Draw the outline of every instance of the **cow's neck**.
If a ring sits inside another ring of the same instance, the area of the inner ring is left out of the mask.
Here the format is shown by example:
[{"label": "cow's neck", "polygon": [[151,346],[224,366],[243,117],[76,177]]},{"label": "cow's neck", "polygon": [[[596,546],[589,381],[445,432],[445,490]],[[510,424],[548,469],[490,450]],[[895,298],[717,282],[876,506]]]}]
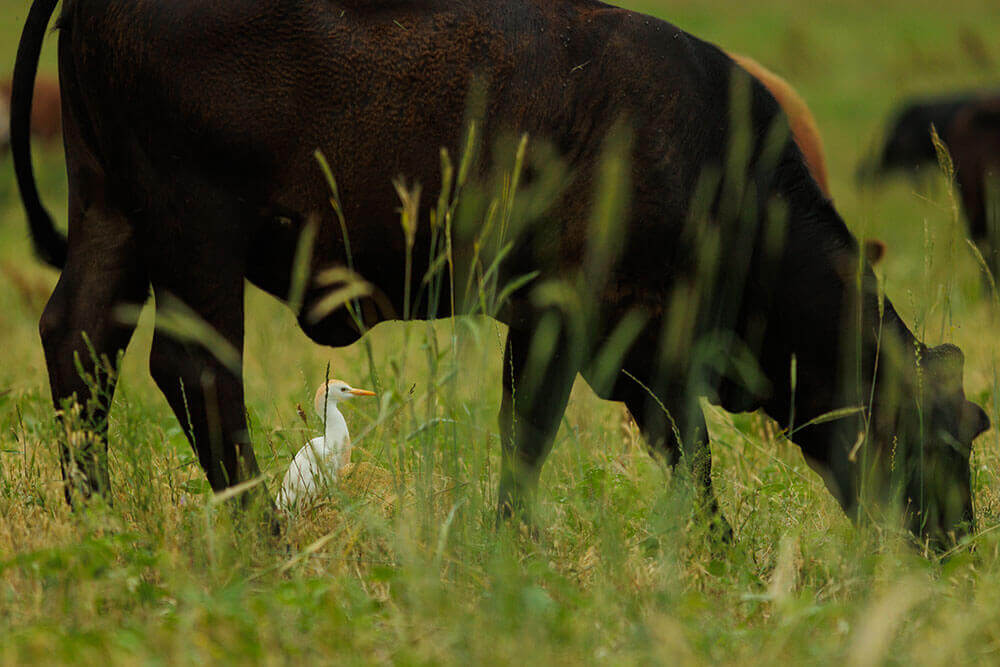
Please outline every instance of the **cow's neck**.
[{"label": "cow's neck", "polygon": [[[909,386],[917,355],[925,348],[904,324],[887,298],[879,300],[877,281],[869,266],[860,266],[857,245],[831,207],[822,207],[806,225],[790,228],[789,253],[776,286],[777,302],[761,362],[772,385],[772,394],[763,406],[766,412],[790,430],[792,438],[816,469],[821,471],[831,490],[849,510],[857,493],[857,444],[866,425],[864,418],[879,401],[879,392]],[[807,422],[853,406],[864,409],[818,425],[804,426]],[[816,235],[816,224],[826,227]]]}]

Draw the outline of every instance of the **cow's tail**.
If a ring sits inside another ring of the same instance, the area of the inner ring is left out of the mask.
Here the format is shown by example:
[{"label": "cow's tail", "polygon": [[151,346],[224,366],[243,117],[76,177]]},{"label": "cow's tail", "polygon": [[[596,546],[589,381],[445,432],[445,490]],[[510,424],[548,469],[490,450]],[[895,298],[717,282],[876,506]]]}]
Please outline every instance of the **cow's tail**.
[{"label": "cow's tail", "polygon": [[52,218],[41,203],[34,176],[31,160],[30,135],[31,110],[36,76],[42,44],[48,24],[59,0],[35,0],[29,10],[18,48],[12,82],[10,110],[10,145],[18,187],[27,216],[34,249],[39,258],[57,269],[65,266],[67,251],[67,239],[55,228]]}]

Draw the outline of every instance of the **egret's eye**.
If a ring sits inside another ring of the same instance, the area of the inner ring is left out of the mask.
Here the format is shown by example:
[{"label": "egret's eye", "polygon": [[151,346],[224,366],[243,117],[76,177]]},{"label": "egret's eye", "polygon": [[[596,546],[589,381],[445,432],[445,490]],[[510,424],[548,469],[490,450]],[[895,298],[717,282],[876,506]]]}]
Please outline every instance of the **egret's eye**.
[{"label": "egret's eye", "polygon": [[348,388],[347,387],[343,387],[341,388],[342,392],[347,392],[348,390]]}]

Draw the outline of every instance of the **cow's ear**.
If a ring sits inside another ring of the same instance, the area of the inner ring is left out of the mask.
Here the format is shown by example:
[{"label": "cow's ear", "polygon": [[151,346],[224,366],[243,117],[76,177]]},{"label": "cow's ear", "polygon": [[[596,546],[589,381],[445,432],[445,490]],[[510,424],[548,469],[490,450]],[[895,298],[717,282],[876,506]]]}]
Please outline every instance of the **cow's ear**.
[{"label": "cow's ear", "polygon": [[877,265],[882,259],[886,252],[886,244],[880,240],[874,239],[868,239],[864,241],[863,247],[865,256],[870,265]]},{"label": "cow's ear", "polygon": [[944,344],[927,349],[924,361],[926,370],[929,376],[928,380],[945,393],[962,392],[962,386],[964,363],[964,355],[958,347],[950,344]]},{"label": "cow's ear", "polygon": [[959,438],[964,442],[970,442],[990,428],[990,421],[987,415],[983,409],[977,405],[969,401],[965,401],[961,411],[959,428],[960,428]]}]

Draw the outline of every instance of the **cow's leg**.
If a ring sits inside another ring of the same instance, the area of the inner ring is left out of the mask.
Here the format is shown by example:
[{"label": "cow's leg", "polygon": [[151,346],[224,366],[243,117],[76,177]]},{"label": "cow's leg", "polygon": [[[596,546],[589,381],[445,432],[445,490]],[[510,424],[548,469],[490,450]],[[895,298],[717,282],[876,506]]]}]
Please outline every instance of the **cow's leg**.
[{"label": "cow's leg", "polygon": [[[142,304],[148,293],[148,281],[140,259],[133,228],[123,216],[105,211],[96,204],[85,208],[81,203],[82,194],[78,186],[80,171],[70,167],[71,183],[69,214],[70,242],[66,265],[45,308],[39,324],[53,400],[58,410],[75,401],[80,410],[79,420],[64,413],[62,421],[68,427],[60,458],[66,499],[72,505],[97,493],[107,496],[109,485],[107,458],[107,417],[115,387],[118,356],[126,348],[135,325],[115,310],[120,306]],[[97,184],[93,179],[94,190],[87,195],[95,195]]]},{"label": "cow's leg", "polygon": [[213,291],[196,300],[192,294],[182,296],[165,288],[154,287],[157,301],[157,319],[191,318],[196,324],[194,329],[206,332],[203,341],[176,337],[168,329],[159,329],[154,337],[150,358],[150,372],[184,429],[213,490],[218,491],[253,478],[259,472],[248,436],[245,416],[240,353],[243,342],[242,284],[238,289]]},{"label": "cow's leg", "polygon": [[642,432],[651,454],[672,467],[682,458],[691,472],[696,489],[698,506],[712,521],[720,536],[727,540],[731,538],[731,529],[720,511],[711,480],[711,452],[709,447],[707,426],[696,396],[690,396],[683,386],[654,393],[632,380],[621,382],[615,396],[616,400],[623,400]]},{"label": "cow's leg", "polygon": [[541,469],[560,424],[579,365],[561,333],[552,331],[552,340],[545,340],[545,333],[534,337],[530,331],[512,329],[508,333],[504,354],[503,375],[503,392],[499,421],[502,444],[502,465],[498,496],[498,521],[516,516],[527,519],[527,503],[534,495]]},{"label": "cow's leg", "polygon": [[[163,236],[149,252],[151,277],[157,306],[157,325],[150,356],[151,374],[184,429],[213,490],[217,492],[257,477],[260,473],[250,440],[245,413],[242,367],[244,332],[244,288],[243,252],[236,234],[232,233],[234,216],[201,212],[186,225],[159,225],[155,230]],[[244,508],[254,503],[269,514],[274,507],[262,483],[239,497]],[[185,335],[178,335],[178,322]]]}]

